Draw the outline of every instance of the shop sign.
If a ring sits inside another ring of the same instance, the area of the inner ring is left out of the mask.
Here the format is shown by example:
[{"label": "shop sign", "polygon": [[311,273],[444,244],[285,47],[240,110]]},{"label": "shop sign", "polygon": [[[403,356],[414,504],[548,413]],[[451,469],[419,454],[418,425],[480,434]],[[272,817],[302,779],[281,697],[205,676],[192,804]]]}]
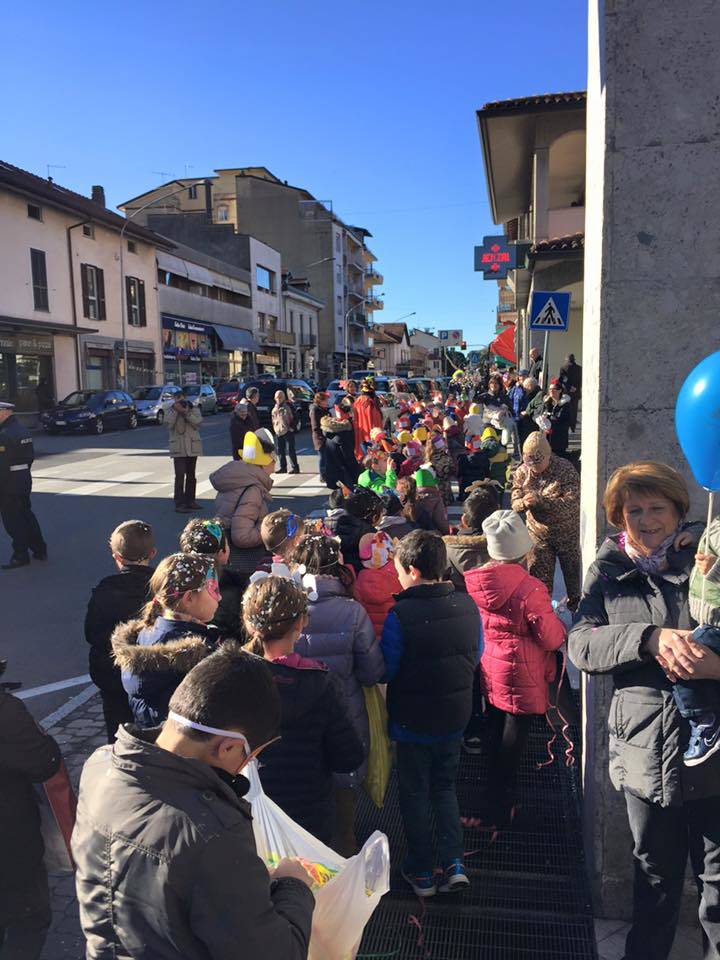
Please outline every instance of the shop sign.
[{"label": "shop sign", "polygon": [[187,359],[198,360],[210,357],[212,353],[212,342],[213,332],[205,325],[184,320],[163,316],[162,320],[163,334],[163,355],[165,359]]},{"label": "shop sign", "polygon": [[484,236],[482,246],[475,246],[475,271],[484,272],[484,279],[503,279],[507,277],[508,270],[516,268],[517,256],[517,247],[509,243],[506,236],[502,235]]},{"label": "shop sign", "polygon": [[21,332],[16,334],[0,332],[0,352],[18,354],[41,355],[53,355],[53,339],[51,335],[43,335]]},{"label": "shop sign", "polygon": [[279,354],[256,354],[256,362],[265,365],[277,365],[280,363],[280,359]]}]

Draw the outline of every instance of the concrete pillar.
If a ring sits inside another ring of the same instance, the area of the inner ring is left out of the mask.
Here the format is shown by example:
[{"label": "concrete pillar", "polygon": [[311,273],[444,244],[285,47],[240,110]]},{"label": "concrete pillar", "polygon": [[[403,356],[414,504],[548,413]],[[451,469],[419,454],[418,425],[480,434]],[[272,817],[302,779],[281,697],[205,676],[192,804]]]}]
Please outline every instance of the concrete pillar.
[{"label": "concrete pillar", "polygon": [[[581,535],[585,565],[589,564],[606,530],[601,503],[605,483],[612,470],[631,459],[654,458],[670,463],[685,473],[694,496],[694,515],[704,519],[704,500],[683,460],[674,435],[674,403],[683,378],[701,358],[720,348],[720,108],[712,91],[720,90],[720,63],[715,44],[720,31],[720,7],[715,0],[687,0],[680,15],[676,2],[639,3],[628,0],[590,0],[583,365],[582,480]],[[600,678],[586,683],[584,717],[586,751],[583,763],[585,833],[598,912],[607,917],[626,915],[632,901],[630,841],[622,799],[609,784],[606,722],[613,681]]]},{"label": "concrete pillar", "polygon": [[548,239],[549,207],[549,147],[536,147],[533,156],[533,242]]}]

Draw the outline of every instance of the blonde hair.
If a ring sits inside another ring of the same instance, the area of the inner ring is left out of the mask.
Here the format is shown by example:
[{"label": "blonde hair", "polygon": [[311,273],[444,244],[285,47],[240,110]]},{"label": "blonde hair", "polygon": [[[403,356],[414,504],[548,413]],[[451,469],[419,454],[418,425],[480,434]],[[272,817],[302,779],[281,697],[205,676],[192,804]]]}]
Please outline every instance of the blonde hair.
[{"label": "blonde hair", "polygon": [[250,584],[243,595],[242,604],[243,623],[247,632],[252,638],[244,649],[262,656],[264,644],[281,638],[286,635],[293,624],[306,614],[308,601],[305,593],[293,580],[276,576],[269,576],[263,579]]},{"label": "blonde hair", "polygon": [[681,520],[687,515],[690,507],[689,493],[685,481],[678,472],[666,464],[654,461],[636,461],[616,469],[609,479],[605,490],[603,502],[608,522],[619,529],[625,529],[624,506],[631,495],[664,497],[673,503]]}]

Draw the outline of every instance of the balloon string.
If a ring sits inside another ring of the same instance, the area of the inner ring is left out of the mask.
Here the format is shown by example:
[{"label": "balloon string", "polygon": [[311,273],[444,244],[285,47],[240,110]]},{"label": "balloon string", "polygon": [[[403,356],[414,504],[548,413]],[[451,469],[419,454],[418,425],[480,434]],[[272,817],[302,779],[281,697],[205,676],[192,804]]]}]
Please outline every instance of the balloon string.
[{"label": "balloon string", "polygon": [[[709,553],[709,531],[712,520],[713,510],[713,504],[714,492],[709,490],[708,503],[708,509],[707,522],[705,534],[705,553]],[[705,602],[707,579],[707,575],[703,573],[701,593],[701,605],[702,613],[704,616],[705,610]]]}]

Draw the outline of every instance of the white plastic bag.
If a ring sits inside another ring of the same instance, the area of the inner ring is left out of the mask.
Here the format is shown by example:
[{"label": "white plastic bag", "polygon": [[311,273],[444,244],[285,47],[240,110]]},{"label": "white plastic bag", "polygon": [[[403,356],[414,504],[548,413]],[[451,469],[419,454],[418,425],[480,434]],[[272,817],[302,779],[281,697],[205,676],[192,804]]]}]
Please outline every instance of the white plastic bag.
[{"label": "white plastic bag", "polygon": [[344,859],[293,821],[263,792],[255,761],[242,771],[250,782],[250,789],[246,796],[252,807],[254,832],[258,854],[271,869],[286,856],[301,858],[317,883],[312,887],[316,902],[313,918],[308,960],[354,960],[358,951],[364,928],[382,897],[389,889],[390,858],[387,836],[377,831],[370,836],[360,852],[350,859]]}]

